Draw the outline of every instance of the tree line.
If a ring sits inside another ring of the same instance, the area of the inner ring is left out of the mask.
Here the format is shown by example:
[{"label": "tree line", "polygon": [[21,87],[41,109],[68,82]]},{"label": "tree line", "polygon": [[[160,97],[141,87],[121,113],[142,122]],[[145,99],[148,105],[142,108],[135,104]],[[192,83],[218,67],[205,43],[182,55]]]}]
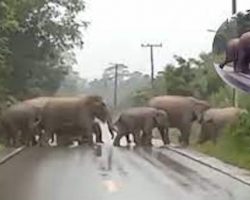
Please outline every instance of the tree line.
[{"label": "tree line", "polygon": [[61,82],[68,73],[72,69],[72,65],[76,62],[73,49],[77,47],[82,47],[83,43],[81,29],[87,27],[87,22],[82,21],[77,18],[79,14],[84,11],[85,5],[83,0],[76,0],[72,1],[62,0],[2,0],[0,3],[0,90],[0,101],[3,102],[9,99],[16,99],[20,100],[36,96],[47,95],[53,94],[60,86]]}]

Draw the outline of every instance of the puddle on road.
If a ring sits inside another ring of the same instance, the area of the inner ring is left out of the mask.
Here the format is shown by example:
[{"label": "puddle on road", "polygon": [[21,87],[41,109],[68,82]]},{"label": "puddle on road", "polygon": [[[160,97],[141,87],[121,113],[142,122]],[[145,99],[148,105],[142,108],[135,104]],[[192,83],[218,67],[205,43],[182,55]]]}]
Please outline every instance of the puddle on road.
[{"label": "puddle on road", "polygon": [[[171,158],[167,155],[161,150],[157,150],[153,148],[149,147],[145,147],[141,148],[135,149],[135,153],[146,160],[154,166],[158,168],[165,173],[167,173],[167,176],[172,176],[173,174],[173,179],[180,185],[183,187],[188,188],[189,190],[196,186],[205,191],[209,189],[221,189],[217,184],[213,183],[208,179],[199,175],[196,171],[182,164],[180,160],[178,163],[178,161]],[[172,175],[168,174],[172,172]]]},{"label": "puddle on road", "polygon": [[95,162],[97,163],[97,168],[99,172],[99,173],[103,178],[105,177],[109,177],[112,170],[113,162],[113,150],[112,146],[108,146],[100,144],[99,144],[94,147]]},{"label": "puddle on road", "polygon": [[113,180],[104,180],[103,183],[108,192],[113,193],[118,191],[121,190],[122,186],[123,186],[121,182]]}]

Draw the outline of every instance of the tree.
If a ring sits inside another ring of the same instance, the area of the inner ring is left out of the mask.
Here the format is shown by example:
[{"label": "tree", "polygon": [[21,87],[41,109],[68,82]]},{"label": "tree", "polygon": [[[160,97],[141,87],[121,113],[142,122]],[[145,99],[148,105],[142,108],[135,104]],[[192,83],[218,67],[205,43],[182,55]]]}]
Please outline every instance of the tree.
[{"label": "tree", "polygon": [[[5,87],[9,90],[10,94],[14,95],[21,99],[40,94],[51,94],[57,90],[71,66],[74,60],[74,55],[72,51],[74,47],[80,47],[83,45],[82,36],[80,29],[88,24],[77,19],[78,14],[84,10],[85,6],[83,0],[68,1],[64,0],[5,0],[1,2],[0,9],[6,12],[2,15],[0,13],[0,23],[5,31],[0,33],[0,43],[5,40],[5,46],[9,53],[8,56],[0,51],[0,61],[3,56],[7,67],[5,78],[6,82]],[[40,91],[39,94],[34,94],[34,91]]]}]

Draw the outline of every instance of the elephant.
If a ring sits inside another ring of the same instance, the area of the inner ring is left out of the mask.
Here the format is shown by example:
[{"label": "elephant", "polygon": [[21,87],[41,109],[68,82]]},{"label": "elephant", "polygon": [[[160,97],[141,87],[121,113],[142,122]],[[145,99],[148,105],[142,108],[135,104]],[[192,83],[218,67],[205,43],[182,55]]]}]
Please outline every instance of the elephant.
[{"label": "elephant", "polygon": [[238,38],[234,38],[230,40],[229,40],[226,47],[226,57],[224,62],[219,65],[220,68],[223,69],[225,65],[231,62],[233,62],[233,65],[234,71],[238,71],[236,69],[236,65],[238,57],[238,48],[240,39]]},{"label": "elephant", "polygon": [[157,96],[150,99],[148,103],[149,106],[152,107],[166,111],[168,113],[169,121],[169,128],[176,128],[180,130],[181,134],[179,138],[179,142],[180,142],[182,146],[188,146],[189,144],[189,140],[192,123],[195,121],[199,121],[201,117],[203,112],[210,108],[210,106],[207,101],[199,100],[191,96],[164,95],[162,96]]},{"label": "elephant", "polygon": [[225,61],[221,64],[218,66],[222,69],[228,63],[233,62],[233,67],[235,72],[249,73],[250,53],[250,32],[245,32],[238,38],[234,38],[228,41],[226,49],[226,56]]},{"label": "elephant", "polygon": [[[38,135],[40,139],[43,133],[43,129],[44,129],[41,122],[42,120],[42,113],[45,106],[48,102],[49,100],[53,98],[54,97],[35,97],[37,98],[28,99],[23,101],[23,103],[27,104],[33,107],[34,111],[36,112],[36,116],[37,116],[39,122],[35,128],[35,133],[34,131],[33,136]],[[37,144],[37,142],[34,138],[33,141],[33,145]]]},{"label": "elephant", "polygon": [[243,73],[249,73],[250,54],[250,31],[241,35],[238,47],[238,59],[236,64],[236,68]]},{"label": "elephant", "polygon": [[35,107],[29,104],[22,102],[17,103],[11,106],[2,113],[1,118],[1,131],[4,136],[6,146],[14,146],[16,147],[22,145],[30,145],[30,142],[34,143],[34,133],[35,135],[37,125],[40,123],[40,119],[37,113],[37,111]]},{"label": "elephant", "polygon": [[75,130],[79,130],[80,134],[80,138],[87,137],[89,144],[93,144],[92,132],[93,128],[93,124],[95,117],[100,119],[103,122],[107,122],[108,110],[105,103],[103,102],[102,97],[95,95],[83,95],[85,96],[73,97],[55,97],[50,99],[46,104],[43,110],[42,115],[42,122],[45,132],[42,138],[42,144],[45,145],[47,144],[49,138],[55,133],[59,136],[62,129],[67,128],[72,128]]},{"label": "elephant", "polygon": [[234,107],[226,107],[224,108],[211,108],[204,112],[201,122],[201,131],[197,142],[198,144],[202,144],[209,140],[211,140],[215,145],[219,136],[219,135],[226,126],[235,122],[236,122],[242,112],[247,112],[246,110]]},{"label": "elephant", "polygon": [[[120,139],[124,136],[128,136],[129,134],[133,134],[136,145],[144,144],[147,145],[152,145],[150,140],[151,138],[153,128],[158,128],[161,134],[164,144],[168,143],[169,138],[166,138],[167,133],[168,129],[168,116],[166,112],[159,109],[157,109],[149,107],[133,107],[135,108],[130,108],[126,110],[121,113],[118,119],[115,123],[115,125],[117,128],[117,134],[114,140],[113,145],[116,146],[120,146]],[[141,137],[140,132],[143,131],[143,136],[141,141]]]},{"label": "elephant", "polygon": [[[85,138],[78,137],[82,135],[81,130],[82,129],[78,129],[75,127],[65,127],[64,125],[63,130],[58,130],[57,133],[57,144],[58,146],[62,146],[72,144],[73,141],[76,140],[80,143],[80,144],[84,142],[83,139],[87,139]],[[103,143],[102,137],[102,133],[101,128],[98,122],[93,122],[92,127],[92,131],[96,136],[96,142],[99,143]]]}]

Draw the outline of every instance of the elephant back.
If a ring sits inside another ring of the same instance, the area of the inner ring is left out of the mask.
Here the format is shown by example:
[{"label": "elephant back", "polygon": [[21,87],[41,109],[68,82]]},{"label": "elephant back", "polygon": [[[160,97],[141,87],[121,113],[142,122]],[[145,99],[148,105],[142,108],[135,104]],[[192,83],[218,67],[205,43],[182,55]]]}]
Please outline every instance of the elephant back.
[{"label": "elephant back", "polygon": [[247,32],[241,35],[239,42],[239,48],[241,48],[248,51],[250,50],[250,31]]},{"label": "elephant back", "polygon": [[49,100],[53,98],[54,97],[36,97],[38,98],[29,99],[22,102],[25,103],[35,107],[36,108],[42,109],[47,104]]},{"label": "elephant back", "polygon": [[36,117],[36,113],[34,107],[30,105],[26,104],[22,102],[20,102],[11,106],[2,113],[1,120],[4,122],[6,122],[13,125],[13,126],[22,124],[26,123],[29,120],[33,120],[35,123]]},{"label": "elephant back", "polygon": [[236,121],[241,113],[242,113],[242,109],[234,107],[227,107],[225,108],[212,108],[206,111],[204,115],[204,120],[205,122],[210,121],[214,121],[212,122],[216,124],[219,126],[223,126],[226,124],[232,123]]},{"label": "elephant back", "polygon": [[193,118],[193,100],[186,97],[178,96],[171,96],[165,95],[167,96],[160,96],[152,98],[149,102],[148,105],[155,108],[165,110],[168,114],[169,119],[170,123],[170,126],[174,127],[179,125],[180,123],[181,122],[187,118]]},{"label": "elephant back", "polygon": [[103,99],[99,96],[89,95],[83,95],[85,96],[69,97],[58,97],[50,98],[48,102],[46,104],[44,108],[43,115],[44,120],[48,120],[46,118],[50,120],[57,121],[65,120],[66,121],[77,121],[77,119],[81,116],[85,116],[88,118],[92,118],[96,117],[101,118],[101,121],[106,120],[108,111],[107,108],[102,100]]},{"label": "elephant back", "polygon": [[136,107],[132,108],[129,108],[121,112],[119,117],[117,121],[116,120],[116,124],[118,123],[122,123],[132,129],[136,127],[139,128],[137,127],[143,128],[143,126],[146,122],[150,122],[147,120],[154,120],[154,118],[158,112],[158,110],[154,108],[150,107]]}]

